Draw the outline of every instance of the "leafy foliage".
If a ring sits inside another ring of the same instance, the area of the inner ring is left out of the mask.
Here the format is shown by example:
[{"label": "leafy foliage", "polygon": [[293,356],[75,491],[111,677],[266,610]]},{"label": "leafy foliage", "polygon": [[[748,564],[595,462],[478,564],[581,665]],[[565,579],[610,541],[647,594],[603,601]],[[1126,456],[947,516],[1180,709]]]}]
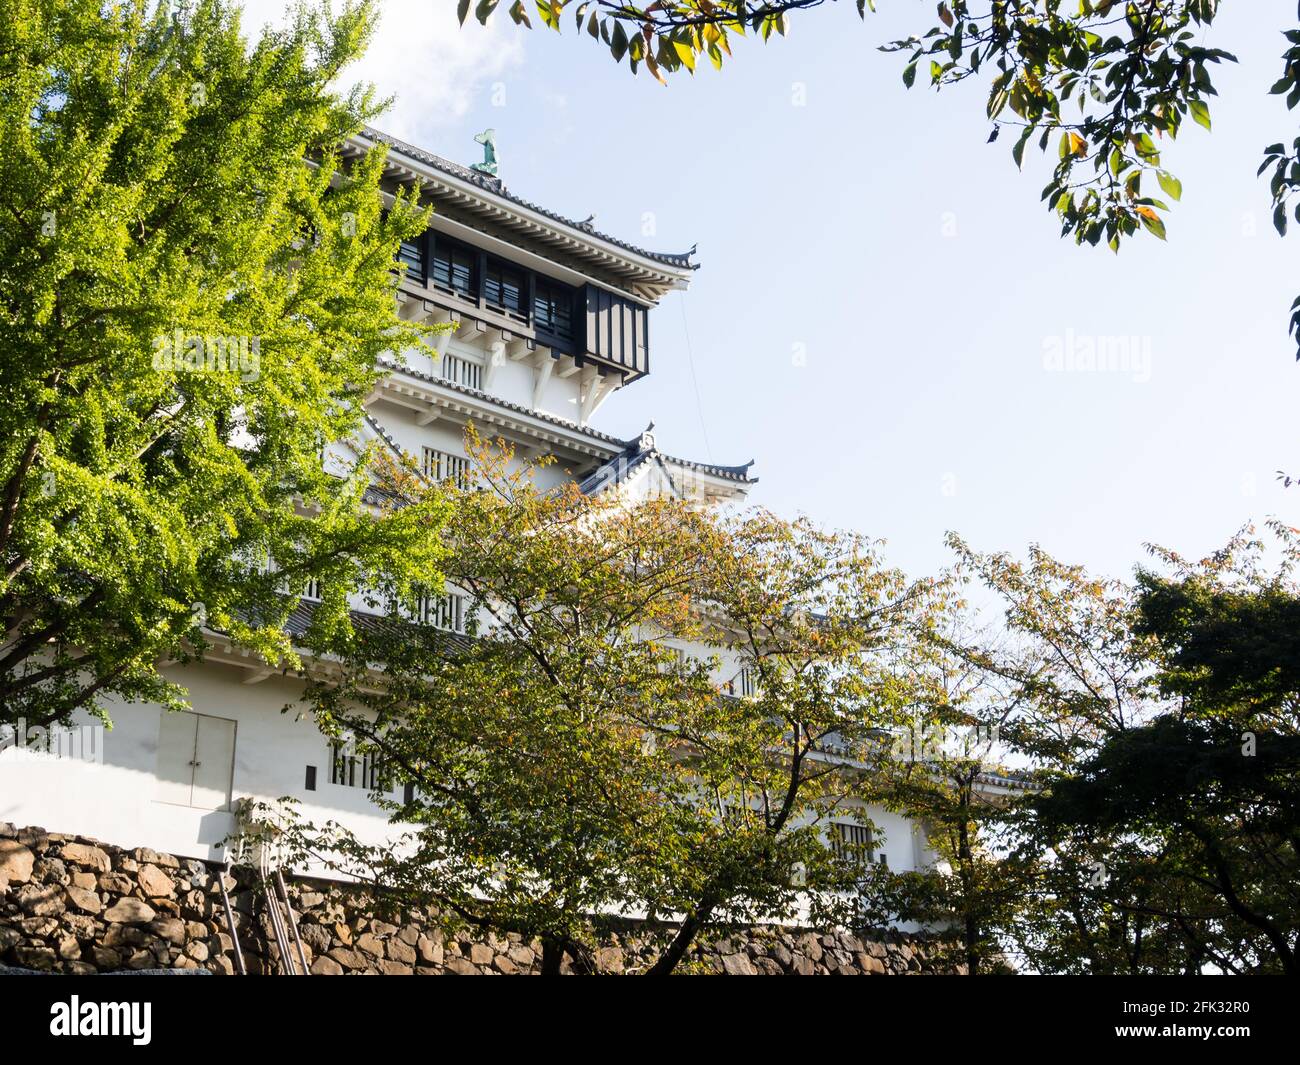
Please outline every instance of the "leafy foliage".
[{"label": "leafy foliage", "polygon": [[[681,919],[652,972],[671,972],[701,928],[808,914],[823,922],[850,919],[862,855],[826,846],[830,818],[865,824],[870,769],[888,755],[878,739],[908,703],[910,668],[939,590],[883,566],[874,543],[760,513],[727,516],[669,498],[630,501],[614,491],[589,499],[575,490],[541,491],[500,442],[472,445],[480,481],[456,497],[455,518],[446,530],[448,582],[473,602],[469,636],[441,632],[400,609],[335,652],[344,668],[321,675],[306,697],[326,733],[353,737],[413,790],[408,802],[377,796],[399,823],[413,827],[396,847],[369,847],[336,825],[319,830],[292,820],[283,837],[301,856],[324,860],[473,924],[542,938],[551,969],[564,953],[586,958],[603,916],[636,911],[654,919]],[[673,650],[706,643],[728,659],[694,660]],[[742,660],[751,672],[753,690],[732,693]]]},{"label": "leafy foliage", "polygon": [[0,614],[6,632],[0,654],[0,722],[60,723],[79,707],[106,717],[105,696],[183,705],[184,691],[164,680],[156,664],[202,652],[205,630],[220,629],[272,661],[293,655],[284,621],[308,577],[322,578],[327,593],[318,624],[347,627],[346,592],[390,565],[438,577],[427,531],[441,512],[433,503],[400,513],[375,513],[362,499],[371,478],[364,452],[349,469],[324,470],[321,445],[353,436],[382,350],[422,339],[395,315],[393,258],[401,238],[426,224],[405,198],[381,214],[379,152],[342,169],[337,148],[377,107],[367,90],[338,96],[329,85],[365,46],[374,9],[363,2],[336,16],[303,8],[290,28],[247,45],[236,14],[212,0],[171,10],[166,4],[12,1],[0,21],[0,116],[5,138],[0,160],[0,521]]},{"label": "leafy foliage", "polygon": [[[1300,185],[1300,136],[1292,141],[1289,151],[1281,141],[1265,148],[1265,157],[1259,168],[1260,176],[1271,167],[1270,189],[1273,205],[1273,223],[1279,234],[1286,236],[1290,214],[1300,223],[1300,202],[1292,206],[1292,200]],[[1289,46],[1283,55],[1283,76],[1271,87],[1270,94],[1285,95],[1288,110],[1293,110],[1300,101],[1300,29],[1284,31]],[[1296,297],[1291,308],[1290,330],[1300,345],[1300,297]]]},{"label": "leafy foliage", "polygon": [[[1279,524],[1273,541],[1282,562],[1271,572],[1263,565],[1267,545],[1245,531],[1209,558],[1194,564],[1167,550],[1152,549],[1162,568],[1140,571],[1135,586],[1098,581],[1035,550],[1028,566],[1003,555],[980,555],[954,539],[962,563],[1006,602],[1006,633],[994,640],[949,641],[957,660],[974,668],[972,714],[1001,722],[999,739],[1033,786],[990,809],[980,809],[960,791],[962,761],[930,764],[929,808],[936,823],[979,829],[967,863],[955,860],[949,882],[895,885],[885,900],[964,928],[967,943],[998,942],[1038,971],[1089,973],[1199,972],[1208,965],[1239,973],[1294,972],[1300,936],[1300,835],[1295,792],[1300,755],[1296,742],[1300,685],[1292,667],[1295,612],[1300,594],[1294,580],[1295,534]],[[926,808],[905,790],[899,795],[909,809]],[[1018,896],[1000,891],[1017,884]]]},{"label": "leafy foliage", "polygon": [[[662,83],[666,75],[682,70],[694,74],[697,63],[706,60],[719,70],[731,52],[731,40],[750,32],[766,42],[772,35],[785,36],[788,12],[820,6],[825,0],[774,0],[770,2],[749,2],[745,0],[659,0],[645,5],[620,3],[615,0],[537,0],[531,5],[522,0],[507,4],[508,16],[517,24],[531,29],[529,6],[534,8],[542,24],[559,32],[566,14],[572,12],[576,29],[607,47],[616,64],[626,60],[634,75],[642,66]],[[471,13],[484,24],[501,5],[499,0],[458,0],[458,15],[462,25]],[[870,2],[874,9],[874,0],[858,0],[859,12]]]},{"label": "leafy foliage", "polygon": [[893,43],[888,49],[909,53],[903,80],[911,85],[918,63],[928,58],[930,83],[937,88],[985,73],[990,77],[987,116],[995,123],[993,140],[1004,123],[1019,129],[1012,155],[1019,166],[1029,143],[1045,150],[1054,142],[1058,161],[1041,199],[1060,216],[1063,234],[1096,246],[1103,238],[1114,250],[1140,227],[1164,240],[1167,203],[1154,194],[1153,183],[1172,200],[1181,198],[1181,183],[1162,166],[1157,138],[1175,139],[1187,119],[1210,129],[1211,66],[1233,58],[1228,52],[1199,45],[1197,30],[1213,22],[1218,0],[1161,0],[1125,3],[1106,0],[974,4],[961,0],[939,4],[939,24],[920,37]]},{"label": "leafy foliage", "polygon": [[1018,775],[1001,764],[1005,751],[999,735],[1018,712],[1023,695],[967,650],[982,635],[961,630],[961,604],[953,603],[950,622],[934,636],[937,649],[922,666],[918,696],[908,708],[908,721],[894,758],[877,777],[876,790],[881,802],[912,820],[935,855],[932,867],[898,872],[878,867],[862,886],[864,917],[871,925],[903,920],[946,932],[930,945],[935,961],[970,975],[1005,971],[1006,937],[1026,909],[1038,863],[1012,849],[1007,824],[1025,793]]},{"label": "leafy foliage", "polygon": [[1300,736],[1271,733],[1252,736],[1249,755],[1239,725],[1165,717],[1110,738],[1071,778],[1061,781],[1035,804],[1039,831],[1058,830],[1069,843],[1105,841],[1103,862],[1108,870],[1101,895],[1133,917],[1145,916],[1181,933],[1190,964],[1211,961],[1230,972],[1295,972],[1300,933],[1300,856],[1296,850],[1297,811],[1300,807]]}]

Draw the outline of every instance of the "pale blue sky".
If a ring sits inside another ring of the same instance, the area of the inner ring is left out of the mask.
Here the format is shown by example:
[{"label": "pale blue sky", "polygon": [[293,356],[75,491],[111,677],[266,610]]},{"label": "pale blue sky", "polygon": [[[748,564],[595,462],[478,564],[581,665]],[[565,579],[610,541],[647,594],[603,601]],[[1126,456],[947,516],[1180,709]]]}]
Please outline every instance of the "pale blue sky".
[{"label": "pale blue sky", "polygon": [[[630,436],[654,417],[661,446],[678,455],[727,463],[757,459],[754,502],[885,537],[891,559],[920,574],[945,563],[944,531],[955,528],[979,547],[1022,551],[1030,542],[1101,571],[1125,576],[1151,540],[1193,555],[1211,550],[1248,518],[1300,517],[1300,493],[1274,481],[1278,467],[1300,471],[1294,416],[1300,373],[1286,329],[1289,302],[1300,290],[1295,245],[1271,231],[1266,180],[1254,177],[1264,144],[1294,137],[1297,121],[1267,89],[1280,74],[1281,29],[1294,23],[1293,0],[1230,0],[1208,40],[1242,59],[1219,73],[1212,135],[1191,124],[1164,156],[1186,189],[1170,220],[1168,243],[1139,238],[1118,255],[1065,243],[1038,199],[1050,166],[1035,155],[1018,174],[1007,141],[988,146],[982,85],[942,94],[901,86],[899,59],[874,50],[881,41],[930,26],[934,4],[881,0],[885,13],[860,23],[849,0],[795,17],[788,40],[742,48],[728,70],[658,83],[628,74],[586,37],[498,25],[454,30],[453,0],[390,3],[366,76],[401,96],[386,129],[464,163],[477,159],[472,133],[495,127],[505,183],[517,194],[659,250],[678,251],[698,242],[701,268],[688,295],[669,297],[651,319],[652,376],[610,399],[595,418],[599,427]],[[1046,346],[1068,335],[1149,337],[1150,372],[1064,373],[1044,369]],[[708,435],[697,410],[688,336]],[[657,232],[641,235],[647,211]]]}]

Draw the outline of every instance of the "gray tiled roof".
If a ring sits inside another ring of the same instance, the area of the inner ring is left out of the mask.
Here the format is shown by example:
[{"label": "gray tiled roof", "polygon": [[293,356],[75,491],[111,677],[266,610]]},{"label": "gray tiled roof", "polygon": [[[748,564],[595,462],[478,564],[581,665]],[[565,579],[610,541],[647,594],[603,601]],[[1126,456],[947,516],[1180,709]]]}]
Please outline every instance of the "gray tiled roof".
[{"label": "gray tiled roof", "polygon": [[[472,637],[464,634],[418,626],[386,616],[373,614],[357,610],[349,610],[349,618],[356,629],[374,633],[399,632],[406,628],[419,628],[438,633],[438,637],[447,650],[463,650],[472,646]],[[313,619],[317,603],[301,599],[285,621],[285,629],[292,637],[300,637],[306,633]]]},{"label": "gray tiled roof", "polygon": [[[398,365],[390,358],[381,358],[381,364],[408,375],[469,396],[492,403],[504,409],[519,413],[577,432],[614,447],[616,452],[605,465],[621,458],[630,463],[634,457],[650,453],[641,451],[641,436],[625,439],[585,426],[560,416],[536,410],[468,386],[415,369]],[[757,484],[757,478],[749,478],[748,471],[754,465],[753,460],[745,464],[729,466],[698,462],[679,458],[651,449],[668,463],[688,469],[744,484]],[[395,450],[401,450],[393,439],[371,415],[367,414],[367,419]],[[603,466],[589,475],[588,480],[602,472]]]},{"label": "gray tiled roof", "polygon": [[[382,365],[411,376],[472,397],[489,402],[506,410],[526,415],[582,434],[620,450],[626,447],[628,442],[618,437],[580,424],[570,419],[544,412],[426,372],[398,364],[388,357],[381,357],[379,361]],[[384,432],[385,437],[392,443],[392,438]]]},{"label": "gray tiled roof", "polygon": [[468,182],[526,209],[542,215],[560,224],[580,231],[592,237],[637,255],[677,269],[698,269],[700,264],[689,262],[695,251],[694,247],[684,253],[663,253],[650,251],[596,230],[590,224],[576,221],[513,194],[505,187],[500,178],[491,176],[453,162],[370,127],[364,127],[363,134],[373,140],[385,143],[407,155],[449,175]]},{"label": "gray tiled roof", "polygon": [[[359,630],[372,633],[400,632],[405,628],[418,629],[436,634],[443,647],[448,651],[464,650],[472,646],[473,637],[427,626],[418,626],[411,622],[400,621],[389,616],[369,613],[365,611],[350,609],[348,613],[351,623]],[[283,629],[293,640],[301,639],[309,630],[319,605],[316,601],[299,599],[284,621]],[[256,624],[257,620],[250,611],[237,611],[245,623]],[[281,672],[290,673],[293,671],[286,669]]]},{"label": "gray tiled roof", "polygon": [[754,462],[738,466],[721,466],[694,462],[669,456],[659,451],[653,444],[644,447],[641,436],[627,442],[624,450],[603,464],[579,483],[579,490],[585,494],[590,494],[606,487],[626,481],[634,471],[646,463],[654,460],[744,484],[753,484],[758,479],[752,479],[747,475]]}]

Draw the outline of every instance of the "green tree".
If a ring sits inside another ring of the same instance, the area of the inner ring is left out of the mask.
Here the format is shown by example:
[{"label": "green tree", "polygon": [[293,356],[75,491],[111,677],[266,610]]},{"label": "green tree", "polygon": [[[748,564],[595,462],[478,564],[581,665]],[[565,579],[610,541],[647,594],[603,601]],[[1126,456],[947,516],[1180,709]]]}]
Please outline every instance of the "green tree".
[{"label": "green tree", "polygon": [[1239,972],[1294,972],[1300,912],[1297,812],[1297,679],[1291,664],[1297,596],[1295,535],[1275,525],[1279,567],[1268,571],[1264,543],[1245,533],[1204,561],[1191,564],[1170,551],[1152,549],[1162,567],[1140,570],[1134,585],[1096,579],[1035,549],[1027,566],[1001,554],[981,555],[954,540],[961,559],[1005,602],[1009,644],[973,647],[962,652],[1015,694],[1017,710],[1003,722],[999,738],[1024,764],[1034,788],[1003,818],[1010,871],[1029,872],[1026,909],[1002,934],[1028,966],[1044,972],[1129,973],[1201,972],[1206,965]]},{"label": "green tree", "polygon": [[[1239,728],[1228,723],[1190,720],[1170,715],[1112,737],[1068,779],[1059,782],[1034,804],[1037,829],[1050,831],[1055,839],[1094,850],[1105,873],[1097,882],[1093,901],[1132,928],[1129,944],[1145,961],[1136,971],[1167,971],[1172,957],[1182,957],[1181,970],[1196,972],[1207,962],[1233,973],[1296,973],[1300,932],[1300,869],[1295,841],[1300,838],[1300,738],[1269,733],[1255,736],[1247,756]],[[1177,941],[1153,956],[1152,943],[1137,938],[1142,935]]]},{"label": "green tree", "polygon": [[[969,79],[985,80],[991,142],[1008,126],[1014,137],[1012,155],[1019,168],[1030,145],[1055,153],[1057,162],[1040,199],[1059,218],[1062,234],[1094,246],[1104,241],[1113,249],[1142,229],[1164,240],[1170,202],[1181,198],[1182,182],[1165,167],[1158,142],[1174,140],[1188,120],[1210,130],[1214,66],[1235,60],[1229,52],[1202,43],[1221,6],[1219,0],[940,0],[935,24],[881,47],[904,57],[903,82],[910,88],[920,80],[938,90]],[[659,80],[707,61],[719,70],[742,38],[753,36],[765,41],[784,35],[793,16],[823,5],[827,0],[692,0],[631,4],[615,0],[539,0],[533,5],[542,23],[560,32],[567,17],[635,73],[643,67]],[[1300,222],[1300,137],[1266,146],[1260,172],[1269,171],[1274,225],[1285,236],[1291,214]],[[1272,93],[1285,96],[1288,109],[1300,104],[1300,29],[1282,27],[1286,45]],[[502,5],[496,0],[460,0],[459,15],[486,21]],[[515,23],[530,27],[529,4],[516,0],[506,10]],[[1300,299],[1293,302],[1290,328],[1300,346]],[[877,8],[877,0],[853,0],[860,17]]]},{"label": "green tree", "polygon": [[918,698],[909,706],[892,761],[882,769],[875,786],[882,802],[922,827],[935,859],[930,867],[902,872],[877,867],[863,885],[864,909],[868,923],[915,922],[938,933],[931,948],[935,959],[969,975],[1005,971],[1008,941],[1026,912],[1038,871],[1037,855],[1016,848],[1011,826],[1029,793],[1021,776],[1002,764],[1007,750],[999,737],[1004,726],[1015,721],[1025,697],[1023,689],[987,667],[988,653],[971,651],[986,635],[963,631],[964,604],[955,603],[949,623],[935,634],[933,654],[922,666],[924,682],[918,685]]},{"label": "green tree", "polygon": [[401,238],[427,224],[406,195],[381,213],[382,152],[341,167],[338,148],[378,107],[368,89],[340,95],[329,86],[366,45],[375,9],[365,0],[336,15],[303,7],[289,28],[247,43],[236,10],[215,0],[175,6],[139,0],[107,6],[94,0],[5,0],[0,10],[0,464],[0,722],[50,726],[80,708],[104,716],[107,697],[183,706],[184,690],[163,680],[156,663],[202,653],[204,628],[221,629],[272,661],[293,654],[283,622],[309,576],[325,584],[319,627],[347,627],[346,594],[386,568],[436,582],[436,501],[399,511],[364,504],[372,478],[368,453],[329,472],[322,465],[322,445],[354,435],[381,351],[422,341],[395,313],[393,258]]},{"label": "green tree", "polygon": [[1200,905],[1186,929],[1188,938],[1223,969],[1245,972],[1300,972],[1300,674],[1296,665],[1300,593],[1294,574],[1300,551],[1295,530],[1274,521],[1267,541],[1247,528],[1207,559],[1191,563],[1169,550],[1152,549],[1164,569],[1138,571],[1135,633],[1154,644],[1155,685],[1173,707],[1144,729],[1111,739],[1081,770],[1079,777],[1042,804],[1045,817],[1073,825],[1124,825],[1166,857],[1162,872]]},{"label": "green tree", "polygon": [[[471,598],[470,638],[442,632],[405,612],[357,633],[335,656],[343,665],[311,685],[306,697],[326,733],[354,738],[412,792],[405,803],[377,796],[407,833],[398,845],[367,846],[337,825],[311,826],[289,816],[282,839],[293,855],[333,863],[406,899],[477,926],[542,938],[545,971],[557,972],[566,952],[583,965],[613,914],[632,912],[673,925],[651,974],[671,973],[703,929],[800,916],[830,922],[850,917],[861,848],[828,847],[829,819],[869,824],[861,805],[873,767],[885,756],[877,741],[906,703],[911,656],[936,592],[882,565],[875,544],[762,515],[726,516],[671,499],[628,501],[612,491],[596,497],[538,490],[527,467],[511,471],[509,450],[474,447],[480,483],[460,495],[447,535],[447,580]],[[730,665],[678,656],[684,641],[728,651]]]}]

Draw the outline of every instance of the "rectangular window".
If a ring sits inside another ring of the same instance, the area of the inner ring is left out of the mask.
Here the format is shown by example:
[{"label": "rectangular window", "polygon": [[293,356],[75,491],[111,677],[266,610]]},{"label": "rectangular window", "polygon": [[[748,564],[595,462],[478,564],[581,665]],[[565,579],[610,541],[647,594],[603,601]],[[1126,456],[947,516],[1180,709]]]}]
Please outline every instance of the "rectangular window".
[{"label": "rectangular window", "polygon": [[465,633],[465,596],[458,593],[448,593],[438,596],[426,596],[421,599],[421,617],[424,622],[442,630],[457,633]]},{"label": "rectangular window", "polygon": [[739,694],[743,697],[753,697],[757,692],[753,667],[747,666],[740,671],[738,682]]},{"label": "rectangular window", "polygon": [[386,790],[382,765],[382,761],[377,753],[368,751],[358,753],[352,745],[333,742],[329,745],[331,749],[331,769],[330,782],[337,785],[362,788],[368,791],[377,790]]},{"label": "rectangular window", "polygon": [[322,584],[319,578],[310,578],[307,582],[301,597],[304,600],[318,602],[322,600]]},{"label": "rectangular window", "polygon": [[563,339],[572,339],[572,310],[573,298],[572,291],[565,286],[538,276],[535,281],[535,290],[533,308],[534,325],[539,330],[544,331]]},{"label": "rectangular window", "polygon": [[523,273],[498,260],[488,260],[484,281],[484,299],[488,305],[516,317],[523,318],[527,280]]},{"label": "rectangular window", "polygon": [[754,667],[747,665],[741,668],[728,684],[728,691],[731,695],[743,698],[753,697],[757,693]]},{"label": "rectangular window", "polygon": [[437,236],[434,240],[434,250],[432,260],[432,283],[436,286],[471,300],[477,299],[477,280],[476,275],[477,253],[470,248]]},{"label": "rectangular window", "polygon": [[426,278],[425,259],[426,235],[422,234],[401,242],[398,253],[398,261],[405,265],[407,277],[423,284]]},{"label": "rectangular window", "polygon": [[423,454],[423,471],[425,476],[438,483],[451,481],[460,489],[466,488],[468,482],[469,462],[468,458],[425,446]]},{"label": "rectangular window", "polygon": [[447,354],[439,360],[439,371],[443,378],[466,387],[481,390],[482,384],[483,366],[479,363],[463,357]]},{"label": "rectangular window", "polygon": [[873,843],[870,826],[854,823],[832,822],[830,826],[830,841],[832,849],[838,857],[854,861],[864,866],[872,861]]}]

